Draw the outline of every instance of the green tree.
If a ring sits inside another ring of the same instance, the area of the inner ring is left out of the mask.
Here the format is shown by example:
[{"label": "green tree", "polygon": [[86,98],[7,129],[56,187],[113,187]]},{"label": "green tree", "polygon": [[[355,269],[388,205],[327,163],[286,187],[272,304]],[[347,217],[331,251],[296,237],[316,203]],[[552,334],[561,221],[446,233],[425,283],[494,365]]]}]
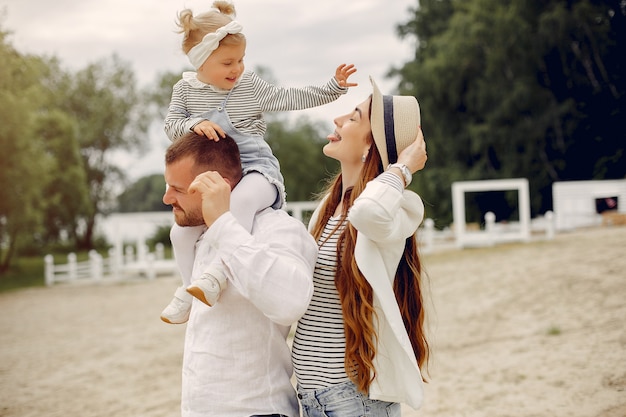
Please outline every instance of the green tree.
[{"label": "green tree", "polygon": [[130,186],[118,196],[118,212],[166,211],[171,210],[170,206],[166,205],[161,201],[165,190],[165,182],[162,174],[153,174],[153,175],[142,177]]},{"label": "green tree", "polygon": [[76,121],[78,130],[78,142],[86,173],[87,184],[90,191],[89,206],[83,214],[84,231],[79,240],[79,247],[88,248],[93,246],[95,219],[96,215],[104,212],[114,204],[114,191],[116,184],[124,183],[124,175],[110,155],[117,150],[137,150],[146,144],[147,132],[151,120],[142,95],[138,89],[134,74],[129,64],[114,55],[110,58],[89,65],[72,76],[68,88],[59,94],[60,99],[58,105]]},{"label": "green tree", "polygon": [[425,198],[432,216],[441,224],[449,222],[451,215],[450,185],[452,181],[517,177],[526,177],[530,180],[533,215],[551,208],[551,186],[554,181],[588,179],[623,178],[626,173],[626,133],[621,126],[624,115],[626,90],[623,62],[626,38],[624,2],[574,1],[470,0],[466,1],[430,0],[411,10],[410,20],[398,28],[399,35],[417,39],[414,60],[390,71],[390,75],[400,77],[399,92],[417,96],[422,108],[422,122],[429,149],[428,167],[416,179],[414,186]]},{"label": "green tree", "polygon": [[33,130],[33,108],[37,108],[42,91],[38,82],[39,72],[42,62],[39,58],[19,54],[8,41],[8,33],[0,29],[0,108],[0,149],[0,187],[4,196],[0,200],[0,274],[7,271],[20,246],[32,236],[41,230],[43,209],[45,202],[43,186],[47,169],[44,152],[40,142],[34,139]]},{"label": "green tree", "polygon": [[300,118],[292,125],[283,120],[276,120],[268,123],[267,140],[280,163],[282,174],[284,178],[288,201],[308,201],[316,198],[325,185],[325,181],[329,174],[336,171],[338,167],[333,160],[324,156],[322,152],[322,146],[325,142],[320,133],[321,126],[311,122],[305,118]]},{"label": "green tree", "polygon": [[55,108],[48,108],[37,113],[34,125],[34,137],[41,142],[46,154],[48,170],[44,178],[45,182],[43,195],[45,195],[44,225],[40,238],[37,243],[41,245],[50,245],[65,239],[66,245],[72,247],[78,243],[79,217],[89,209],[89,191],[87,185],[85,168],[81,157],[77,134],[76,122],[66,114]]},{"label": "green tree", "polygon": [[152,115],[163,127],[163,122],[166,116],[171,97],[173,86],[181,77],[180,72],[165,72],[158,75],[155,83],[147,88],[144,94],[146,103],[152,110]]}]

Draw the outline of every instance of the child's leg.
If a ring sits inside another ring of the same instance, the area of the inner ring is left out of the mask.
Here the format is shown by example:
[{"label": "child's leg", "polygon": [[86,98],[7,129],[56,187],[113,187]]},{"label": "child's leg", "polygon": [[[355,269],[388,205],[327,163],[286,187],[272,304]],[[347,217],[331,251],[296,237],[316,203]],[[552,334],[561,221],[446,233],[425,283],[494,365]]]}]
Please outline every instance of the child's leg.
[{"label": "child's leg", "polygon": [[[262,174],[254,172],[245,175],[233,190],[231,194],[230,211],[237,220],[246,230],[251,231],[256,212],[272,205],[278,196],[278,190]],[[227,281],[221,262],[221,257],[218,250],[215,261],[211,263],[203,273],[201,277],[187,288],[188,292],[209,306],[213,306],[217,301],[221,293],[227,286]]]},{"label": "child's leg", "polygon": [[251,231],[255,214],[259,211],[273,205],[278,196],[278,191],[275,186],[270,183],[266,177],[257,172],[250,172],[244,176],[231,193],[230,210],[233,215],[237,220],[247,231]]},{"label": "child's leg", "polygon": [[170,238],[172,245],[173,253],[181,275],[182,280],[182,284],[185,288],[190,284],[193,266],[195,258],[195,246],[197,241],[204,229],[203,225],[198,226],[182,227],[176,224],[174,224],[170,232]]},{"label": "child's leg", "polygon": [[175,259],[181,276],[182,284],[175,292],[173,298],[165,309],[161,312],[161,319],[166,322],[174,324],[184,323],[188,320],[192,297],[186,290],[190,283],[195,255],[195,245],[197,240],[204,229],[204,226],[186,227],[182,227],[174,224],[170,232],[170,238]]}]

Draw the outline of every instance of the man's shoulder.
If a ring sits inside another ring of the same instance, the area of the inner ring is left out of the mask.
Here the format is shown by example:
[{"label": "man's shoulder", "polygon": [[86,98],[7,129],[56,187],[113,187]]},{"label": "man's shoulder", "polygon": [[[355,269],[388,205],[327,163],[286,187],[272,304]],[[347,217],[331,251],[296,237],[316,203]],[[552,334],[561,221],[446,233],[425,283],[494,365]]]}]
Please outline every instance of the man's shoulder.
[{"label": "man's shoulder", "polygon": [[278,219],[284,219],[289,222],[293,222],[298,223],[302,226],[302,222],[301,222],[292,216],[288,214],[285,210],[281,209],[276,209],[269,207],[262,210],[257,213],[257,218],[261,218],[268,219],[268,221]]},{"label": "man's shoulder", "polygon": [[277,226],[290,229],[299,229],[303,230],[307,233],[305,225],[299,220],[290,215],[285,210],[279,209],[267,208],[257,213],[256,220],[259,226],[271,226],[275,227]]}]

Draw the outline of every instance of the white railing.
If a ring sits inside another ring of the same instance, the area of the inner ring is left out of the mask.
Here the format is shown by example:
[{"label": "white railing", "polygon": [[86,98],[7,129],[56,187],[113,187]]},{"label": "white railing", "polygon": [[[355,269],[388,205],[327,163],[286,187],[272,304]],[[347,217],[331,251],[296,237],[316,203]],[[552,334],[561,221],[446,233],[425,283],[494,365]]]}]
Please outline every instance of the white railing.
[{"label": "white railing", "polygon": [[[469,247],[492,246],[501,243],[524,241],[530,241],[531,237],[527,239],[520,238],[520,234],[518,232],[519,224],[513,223],[496,223],[494,213],[488,211],[485,215],[485,226],[483,230],[466,231],[461,240],[451,229],[437,230],[432,219],[425,219],[418,233],[418,237],[420,245],[420,249],[422,253],[430,253],[437,250]],[[550,240],[554,238],[556,229],[553,212],[549,211],[542,217],[531,220],[530,229],[540,239]]]},{"label": "white railing", "polygon": [[44,257],[44,272],[45,284],[49,286],[61,282],[100,282],[104,280],[119,280],[133,277],[142,276],[148,279],[154,279],[157,275],[166,274],[176,274],[178,270],[174,260],[164,258],[164,249],[163,244],[159,243],[155,247],[155,253],[148,253],[146,245],[139,245],[136,255],[133,247],[127,245],[123,256],[113,248],[109,251],[109,255],[106,259],[95,250],[89,252],[88,260],[79,262],[75,253],[68,254],[66,264],[55,264],[53,256],[49,254]]},{"label": "white railing", "polygon": [[[88,281],[97,282],[107,279],[125,279],[131,276],[142,276],[152,279],[161,274],[179,274],[174,259],[164,259],[164,250],[162,244],[157,244],[154,253],[149,253],[146,244],[138,237],[135,252],[132,246],[127,246],[122,254],[121,242],[109,251],[109,257],[103,258],[97,251],[90,251],[88,261],[77,262],[76,255],[72,253],[68,255],[66,264],[55,264],[52,255],[48,255],[44,258],[45,264],[45,285],[52,285],[57,282]],[[426,218],[418,232],[418,241],[421,252],[427,254],[437,250],[459,248],[459,239],[451,229],[437,230],[433,220]],[[494,213],[486,213],[484,230],[471,232],[472,241],[470,246],[489,246],[499,243],[511,241],[511,231],[515,226],[496,223]],[[289,202],[285,209],[289,214],[303,222],[308,219],[305,213],[312,213],[319,203],[311,200],[302,202]],[[552,212],[547,212],[543,218],[535,219],[531,222],[531,228],[542,233],[545,239],[553,239],[555,231],[555,222]]]},{"label": "white railing", "polygon": [[305,218],[304,214],[308,212],[312,213],[318,205],[320,203],[316,201],[298,201],[296,202],[288,202],[285,209],[290,215],[296,218],[304,223]]}]

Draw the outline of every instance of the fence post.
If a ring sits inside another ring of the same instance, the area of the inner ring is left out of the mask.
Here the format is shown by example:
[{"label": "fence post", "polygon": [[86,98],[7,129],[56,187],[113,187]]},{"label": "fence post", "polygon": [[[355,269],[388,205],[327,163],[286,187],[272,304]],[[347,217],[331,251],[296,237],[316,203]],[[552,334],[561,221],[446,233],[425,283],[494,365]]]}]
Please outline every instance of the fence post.
[{"label": "fence post", "polygon": [[129,245],[125,247],[125,252],[124,263],[127,264],[132,263],[134,260],[134,252],[133,247]]},{"label": "fence post", "polygon": [[95,281],[101,281],[102,277],[102,260],[100,254],[93,249],[89,251],[90,271],[91,279]]},{"label": "fence post", "polygon": [[72,281],[77,279],[77,258],[75,253],[72,252],[68,254],[68,278],[71,282]]},{"label": "fence post", "polygon": [[146,274],[146,275],[149,280],[153,280],[156,278],[155,261],[155,257],[153,253],[149,253],[145,256]]},{"label": "fence post", "polygon": [[136,245],[136,260],[139,262],[144,262],[146,261],[146,257],[148,253],[148,250],[144,240],[141,236],[137,238]]},{"label": "fence post", "polygon": [[487,235],[487,242],[488,246],[493,246],[495,242],[495,214],[492,212],[487,212],[485,215],[485,228]]},{"label": "fence post", "polygon": [[118,277],[118,270],[119,266],[117,256],[117,251],[113,248],[108,249],[108,258],[105,262],[103,259],[103,264],[104,274],[109,274],[112,278],[117,279]]},{"label": "fence post", "polygon": [[546,228],[546,237],[549,241],[550,240],[554,239],[555,231],[555,226],[554,215],[552,211],[548,210],[545,214]]},{"label": "fence post", "polygon": [[430,218],[424,219],[423,238],[423,253],[429,253],[433,250],[434,242],[434,220]]},{"label": "fence post", "polygon": [[164,247],[163,243],[160,243],[160,242],[155,245],[155,249],[156,259],[160,260],[164,259]]},{"label": "fence post", "polygon": [[48,286],[52,286],[54,282],[54,260],[53,255],[49,254],[44,257],[44,273],[45,285]]}]

